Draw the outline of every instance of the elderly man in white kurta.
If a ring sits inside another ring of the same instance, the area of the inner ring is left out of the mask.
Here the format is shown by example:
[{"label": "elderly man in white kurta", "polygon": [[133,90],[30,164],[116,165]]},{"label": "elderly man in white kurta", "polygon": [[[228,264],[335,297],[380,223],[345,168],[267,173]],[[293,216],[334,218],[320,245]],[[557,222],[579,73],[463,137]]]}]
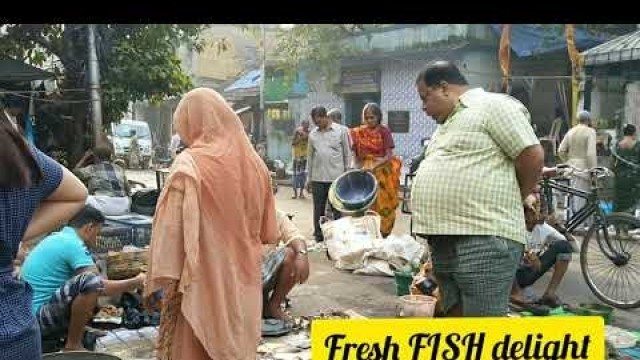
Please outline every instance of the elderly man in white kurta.
[{"label": "elderly man in white kurta", "polygon": [[[596,132],[591,126],[591,114],[587,111],[581,111],[578,115],[579,124],[569,130],[563,139],[559,147],[558,154],[561,160],[566,163],[581,169],[589,169],[597,166],[596,145]],[[583,175],[577,175],[574,179],[574,186],[585,191],[590,191],[590,184],[588,174]],[[584,206],[585,199],[575,197],[572,211],[575,212]]]}]

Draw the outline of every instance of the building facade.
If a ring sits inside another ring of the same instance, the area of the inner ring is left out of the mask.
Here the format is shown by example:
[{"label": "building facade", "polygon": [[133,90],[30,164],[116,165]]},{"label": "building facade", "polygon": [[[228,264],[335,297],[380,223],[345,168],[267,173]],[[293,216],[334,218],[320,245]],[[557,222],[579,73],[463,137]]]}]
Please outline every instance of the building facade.
[{"label": "building facade", "polygon": [[[343,114],[343,123],[351,128],[360,125],[362,107],[368,102],[379,103],[383,111],[383,123],[389,127],[392,132],[396,147],[395,152],[403,161],[403,171],[407,171],[410,159],[420,153],[422,140],[431,136],[436,128],[436,122],[424,113],[415,85],[418,73],[429,62],[438,59],[454,61],[461,69],[472,86],[491,87],[498,83],[500,76],[496,61],[497,46],[496,35],[487,27],[483,28],[476,25],[444,24],[400,27],[382,32],[373,35],[369,46],[383,51],[376,51],[375,55],[371,54],[342,60],[339,78],[329,91],[326,81],[311,81],[306,96],[289,97],[289,107],[297,123],[304,119],[310,119],[310,111],[314,106],[321,105],[328,109],[335,108],[340,109]],[[289,159],[286,152],[281,150],[277,155],[284,160]],[[356,44],[362,40],[355,39]]]},{"label": "building facade", "polygon": [[[343,122],[350,127],[359,126],[362,108],[368,102],[379,103],[383,111],[383,123],[391,129],[396,146],[395,153],[402,158],[405,172],[408,168],[410,159],[419,154],[423,138],[430,138],[438,125],[421,110],[421,103],[415,86],[418,73],[427,64],[435,60],[447,60],[455,62],[469,82],[471,87],[481,87],[488,91],[499,91],[502,79],[498,59],[501,26],[486,24],[438,24],[434,25],[406,25],[390,27],[378,32],[357,36],[349,40],[367,54],[342,60],[339,79],[333,81],[311,81],[306,93],[289,97],[289,108],[297,122],[309,118],[310,110],[317,105],[340,109],[343,114]],[[555,30],[532,25],[518,24],[513,26],[512,38],[510,42],[512,73],[510,94],[524,103],[530,111],[533,125],[540,137],[546,137],[560,112],[567,129],[570,115],[568,111],[569,102],[571,65],[567,53],[566,43],[561,32],[555,37]],[[582,50],[605,41],[578,29],[576,44]],[[288,154],[279,147],[277,156],[286,161]]]}]

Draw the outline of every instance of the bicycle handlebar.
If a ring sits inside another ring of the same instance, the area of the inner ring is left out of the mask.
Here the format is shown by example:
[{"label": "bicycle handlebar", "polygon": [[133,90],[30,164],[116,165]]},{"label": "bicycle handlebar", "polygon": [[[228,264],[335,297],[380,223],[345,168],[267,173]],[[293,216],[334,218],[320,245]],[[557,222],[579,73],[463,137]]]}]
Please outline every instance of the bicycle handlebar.
[{"label": "bicycle handlebar", "polygon": [[544,172],[560,173],[565,176],[571,176],[577,173],[580,174],[588,174],[592,176],[601,177],[605,177],[613,175],[612,171],[606,167],[598,166],[588,169],[581,169],[574,166],[570,164],[559,164],[554,168],[549,168]]}]

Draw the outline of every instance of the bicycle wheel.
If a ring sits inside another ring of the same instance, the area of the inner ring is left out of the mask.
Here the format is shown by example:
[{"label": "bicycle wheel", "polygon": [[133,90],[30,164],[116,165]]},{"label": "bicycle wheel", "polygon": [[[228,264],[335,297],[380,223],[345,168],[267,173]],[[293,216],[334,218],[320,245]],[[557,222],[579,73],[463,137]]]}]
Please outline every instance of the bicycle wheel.
[{"label": "bicycle wheel", "polygon": [[640,220],[627,213],[612,213],[606,216],[606,226],[596,224],[590,228],[582,243],[580,255],[580,264],[585,281],[593,293],[603,302],[614,307],[622,309],[631,309],[640,307]]}]

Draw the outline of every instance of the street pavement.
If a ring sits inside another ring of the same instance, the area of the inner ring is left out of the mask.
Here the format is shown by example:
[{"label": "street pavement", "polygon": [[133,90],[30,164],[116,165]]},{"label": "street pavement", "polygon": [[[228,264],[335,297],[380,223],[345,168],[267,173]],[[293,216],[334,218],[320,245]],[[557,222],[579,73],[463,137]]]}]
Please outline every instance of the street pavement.
[{"label": "street pavement", "polygon": [[[308,283],[295,287],[291,294],[292,311],[294,315],[306,315],[335,310],[345,310],[352,309],[366,317],[392,317],[396,315],[398,302],[395,292],[395,283],[393,278],[374,276],[355,275],[334,269],[323,252],[310,253],[311,273]],[[571,304],[590,303],[598,303],[597,298],[593,295],[584,281],[580,268],[578,254],[574,254],[574,258],[566,275],[558,290],[558,294],[563,301]],[[312,201],[310,197],[304,200],[291,199],[292,191],[290,187],[280,186],[276,196],[278,208],[294,215],[293,223],[311,240],[312,228]],[[640,329],[640,309],[632,310],[616,310],[614,314],[614,325],[629,329]],[[128,171],[128,178],[145,183],[149,187],[155,187],[155,176],[153,171]],[[399,212],[393,233],[399,235],[409,233],[410,217]],[[547,273],[533,287],[533,292],[541,295],[550,277]]]}]

